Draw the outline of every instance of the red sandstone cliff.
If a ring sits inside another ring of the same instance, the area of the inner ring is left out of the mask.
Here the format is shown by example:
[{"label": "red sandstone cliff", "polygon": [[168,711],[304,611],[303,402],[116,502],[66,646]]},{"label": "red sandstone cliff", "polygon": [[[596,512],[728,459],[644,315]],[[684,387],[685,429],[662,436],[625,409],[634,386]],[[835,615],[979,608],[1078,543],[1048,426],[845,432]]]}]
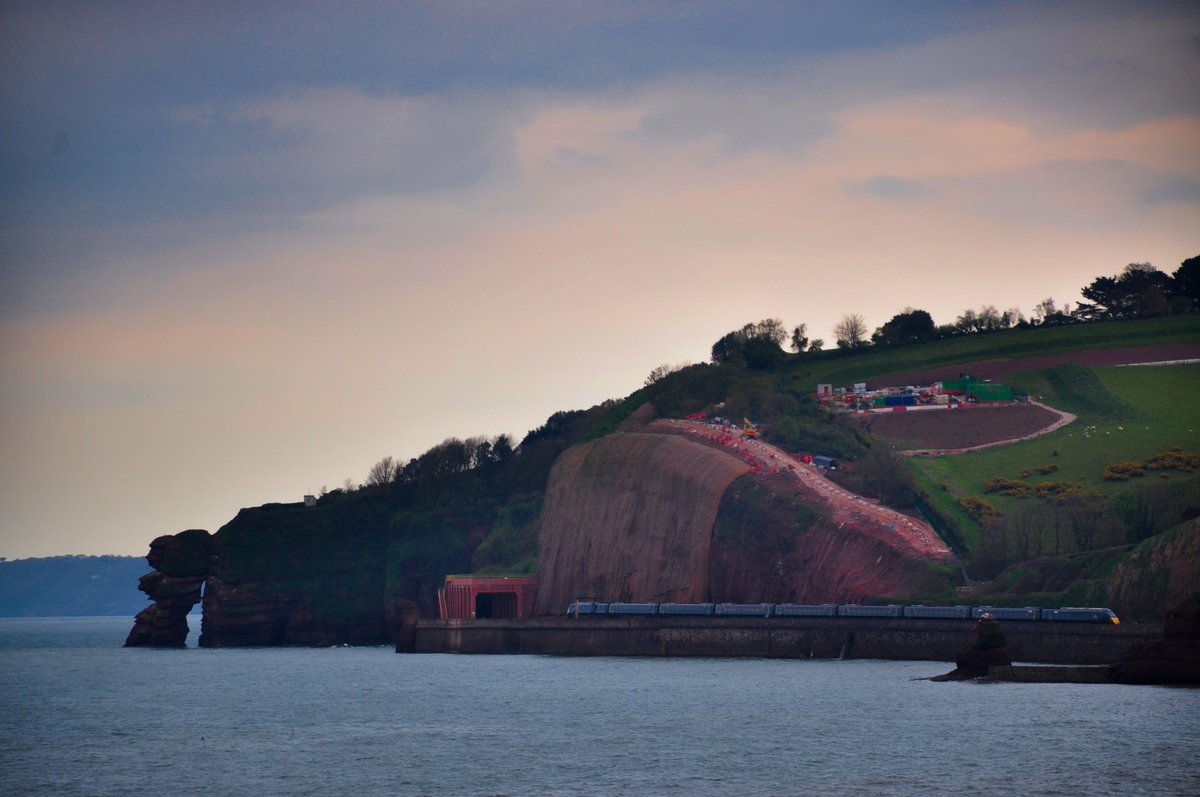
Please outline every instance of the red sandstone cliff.
[{"label": "red sandstone cliff", "polygon": [[534,612],[541,614],[558,614],[577,597],[592,597],[603,600],[699,602],[706,599],[708,552],[718,505],[725,488],[747,470],[739,460],[671,434],[620,433],[568,450],[555,463],[547,488],[539,534],[539,589]]},{"label": "red sandstone cliff", "polygon": [[947,568],[936,568],[927,553],[912,549],[901,536],[868,516],[854,517],[828,511],[826,503],[807,486],[786,474],[748,473],[747,463],[734,453],[678,434],[648,432],[614,435],[576,447],[562,455],[550,475],[540,529],[539,591],[534,610],[541,614],[559,614],[577,597],[608,601],[687,602],[853,602],[876,594],[906,597],[932,590],[947,579]]}]

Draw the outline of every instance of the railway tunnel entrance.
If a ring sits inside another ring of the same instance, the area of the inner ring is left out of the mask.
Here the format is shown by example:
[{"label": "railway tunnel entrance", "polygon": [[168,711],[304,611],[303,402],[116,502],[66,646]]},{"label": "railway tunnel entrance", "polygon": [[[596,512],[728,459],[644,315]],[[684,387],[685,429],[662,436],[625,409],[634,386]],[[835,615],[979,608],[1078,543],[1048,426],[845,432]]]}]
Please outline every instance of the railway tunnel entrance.
[{"label": "railway tunnel entrance", "polygon": [[452,575],[446,577],[445,584],[439,591],[439,606],[441,619],[473,620],[478,619],[524,619],[531,615],[538,579],[524,576],[482,575]]}]

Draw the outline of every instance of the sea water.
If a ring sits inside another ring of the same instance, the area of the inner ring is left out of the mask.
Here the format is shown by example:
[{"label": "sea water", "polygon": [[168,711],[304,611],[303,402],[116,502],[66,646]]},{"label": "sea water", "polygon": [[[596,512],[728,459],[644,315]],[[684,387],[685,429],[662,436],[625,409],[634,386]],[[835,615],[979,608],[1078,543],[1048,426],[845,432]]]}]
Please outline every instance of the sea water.
[{"label": "sea water", "polygon": [[158,650],[121,648],[132,621],[122,618],[0,620],[0,795],[973,795],[1200,795],[1200,690],[1102,685],[937,683],[919,679],[951,669],[945,662],[924,662],[398,655],[388,648]]}]

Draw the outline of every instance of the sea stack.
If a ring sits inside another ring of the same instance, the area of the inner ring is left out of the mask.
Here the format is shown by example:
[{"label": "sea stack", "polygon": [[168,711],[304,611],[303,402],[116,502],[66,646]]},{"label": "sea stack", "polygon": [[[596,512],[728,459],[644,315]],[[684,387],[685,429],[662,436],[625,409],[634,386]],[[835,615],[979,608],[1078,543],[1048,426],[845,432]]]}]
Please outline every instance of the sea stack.
[{"label": "sea stack", "polygon": [[189,628],[186,616],[201,599],[203,585],[208,574],[211,536],[204,530],[189,530],[173,535],[163,535],[152,541],[146,559],[155,570],[139,578],[139,587],[154,603],[138,614],[133,627],[125,643],[125,647],[185,647]]},{"label": "sea stack", "polygon": [[956,668],[949,673],[930,679],[937,681],[964,680],[988,676],[989,667],[998,666],[1010,666],[1012,662],[1007,647],[1007,643],[999,622],[990,614],[983,614],[973,628],[971,645],[956,657]]}]

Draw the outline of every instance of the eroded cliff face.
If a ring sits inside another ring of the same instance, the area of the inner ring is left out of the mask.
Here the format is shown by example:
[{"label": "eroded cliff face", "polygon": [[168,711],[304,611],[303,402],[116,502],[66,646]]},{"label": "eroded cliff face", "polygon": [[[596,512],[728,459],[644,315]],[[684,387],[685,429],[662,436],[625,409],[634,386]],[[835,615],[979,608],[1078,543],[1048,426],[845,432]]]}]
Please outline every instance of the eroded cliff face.
[{"label": "eroded cliff face", "polygon": [[816,495],[786,473],[752,472],[738,456],[673,433],[616,434],[565,452],[551,473],[541,522],[538,613],[559,614],[575,599],[647,602],[852,602],[879,595],[910,596],[943,588],[953,576],[947,563],[934,564],[921,554],[908,550],[899,536],[871,520],[835,519]]},{"label": "eroded cliff face", "polygon": [[948,571],[910,550],[886,528],[863,519],[834,519],[814,495],[785,477],[748,474],[737,480],[723,495],[718,513],[708,567],[711,600],[736,602],[855,603],[873,596],[911,597],[944,589]]},{"label": "eroded cliff face", "polygon": [[1193,519],[1169,531],[1144,541],[1120,564],[1105,584],[1108,602],[1124,620],[1157,621],[1170,609],[1192,598],[1200,584],[1200,519]]},{"label": "eroded cliff face", "polygon": [[713,524],[724,489],[747,470],[743,462],[672,434],[619,433],[566,451],[555,464],[547,488],[539,534],[539,587],[534,612],[538,614],[559,614],[576,598],[628,601],[697,602],[706,600],[708,559]]}]

